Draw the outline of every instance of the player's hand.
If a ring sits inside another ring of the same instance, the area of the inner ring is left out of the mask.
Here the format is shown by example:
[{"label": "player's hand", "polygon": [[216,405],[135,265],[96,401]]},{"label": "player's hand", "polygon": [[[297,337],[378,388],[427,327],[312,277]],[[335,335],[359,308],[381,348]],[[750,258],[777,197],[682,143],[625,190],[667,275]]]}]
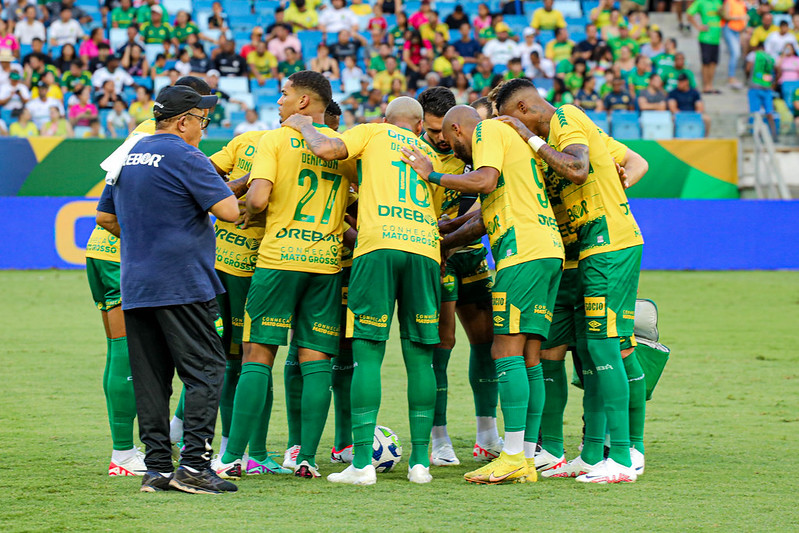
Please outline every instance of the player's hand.
[{"label": "player's hand", "polygon": [[423,180],[427,181],[430,174],[434,171],[432,163],[428,157],[414,146],[409,148],[403,146],[401,149],[403,156],[402,161],[410,165]]},{"label": "player's hand", "polygon": [[304,126],[311,126],[313,123],[313,119],[308,116],[297,114],[293,114],[287,119],[282,123],[282,126],[288,127],[300,132]]},{"label": "player's hand", "polygon": [[250,216],[246,208],[246,200],[238,200],[239,213],[239,217],[234,224],[240,229],[245,229],[249,227],[250,221]]},{"label": "player's hand", "polygon": [[615,162],[617,172],[623,188],[626,189],[630,187],[629,179],[626,174],[626,169],[622,166]]},{"label": "player's hand", "polygon": [[498,120],[510,126],[527,142],[534,134],[518,119],[514,117],[504,115],[496,118]]}]

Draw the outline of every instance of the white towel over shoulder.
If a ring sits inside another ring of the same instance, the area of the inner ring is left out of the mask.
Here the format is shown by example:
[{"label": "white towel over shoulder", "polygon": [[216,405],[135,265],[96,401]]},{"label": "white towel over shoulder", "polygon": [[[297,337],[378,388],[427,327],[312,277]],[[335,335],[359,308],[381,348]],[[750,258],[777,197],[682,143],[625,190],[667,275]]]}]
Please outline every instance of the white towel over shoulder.
[{"label": "white towel over shoulder", "polygon": [[112,186],[115,185],[125,161],[129,153],[140,140],[152,134],[146,133],[134,133],[129,137],[113,152],[100,164],[101,168],[106,171],[105,183]]}]

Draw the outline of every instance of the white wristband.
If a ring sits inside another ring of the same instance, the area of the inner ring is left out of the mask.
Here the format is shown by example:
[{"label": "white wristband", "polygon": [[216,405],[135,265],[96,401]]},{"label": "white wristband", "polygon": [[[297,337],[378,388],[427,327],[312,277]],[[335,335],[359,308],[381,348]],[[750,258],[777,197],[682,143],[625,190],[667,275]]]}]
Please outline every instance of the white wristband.
[{"label": "white wristband", "polygon": [[542,145],[543,146],[547,143],[538,136],[534,134],[528,139],[528,143],[537,154]]}]

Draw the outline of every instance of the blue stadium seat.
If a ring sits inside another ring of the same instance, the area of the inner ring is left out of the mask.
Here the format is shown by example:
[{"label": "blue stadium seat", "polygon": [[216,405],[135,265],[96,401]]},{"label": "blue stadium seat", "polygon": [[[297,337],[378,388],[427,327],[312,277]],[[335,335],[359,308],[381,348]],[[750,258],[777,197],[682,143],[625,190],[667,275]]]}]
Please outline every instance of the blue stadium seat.
[{"label": "blue stadium seat", "polygon": [[589,18],[591,10],[599,6],[599,0],[582,0],[582,9],[585,16]]},{"label": "blue stadium seat", "polygon": [[193,4],[191,0],[162,0],[162,4],[166,9],[169,16],[170,20],[172,20],[179,10],[183,10],[191,13]]},{"label": "blue stadium seat", "polygon": [[421,0],[410,0],[406,2],[403,2],[403,10],[409,17],[413,14],[420,10]]},{"label": "blue stadium seat", "polygon": [[674,115],[675,129],[675,137],[683,139],[698,139],[705,137],[705,128],[701,113],[695,112],[679,112]]},{"label": "blue stadium seat", "polygon": [[20,44],[19,47],[20,54],[20,58],[21,58],[32,52],[32,46],[30,45]]},{"label": "blue stadium seat", "polygon": [[161,89],[169,85],[170,81],[169,76],[159,76],[154,79],[154,86],[153,88],[155,96],[160,92]]},{"label": "blue stadium seat", "polygon": [[589,16],[583,16],[581,17],[564,17],[566,21],[568,27],[573,27],[571,26],[579,27],[584,30],[585,25],[590,22]]},{"label": "blue stadium seat", "polygon": [[603,111],[586,111],[586,115],[601,129],[606,132],[610,131],[608,116],[607,112]]},{"label": "blue stadium seat", "polygon": [[576,43],[578,43],[586,39],[586,33],[582,30],[573,31],[569,30],[569,38]]},{"label": "blue stadium seat", "polygon": [[493,72],[496,76],[496,74],[504,74],[507,70],[507,65],[503,64],[498,64],[493,66]]},{"label": "blue stadium seat", "polygon": [[233,125],[246,121],[246,111],[231,111],[229,114],[229,119]]},{"label": "blue stadium seat", "polygon": [[230,16],[247,16],[251,17],[252,15],[250,8],[250,1],[234,0],[229,0],[224,3],[225,12]]},{"label": "blue stadium seat", "polygon": [[163,52],[163,44],[145,44],[145,53],[146,59],[148,63],[153,64],[157,55]]},{"label": "blue stadium seat", "polygon": [[316,56],[316,50],[318,45],[323,41],[324,35],[321,31],[298,31],[297,36],[300,41],[302,48],[302,54],[304,58],[308,59]]},{"label": "blue stadium seat", "polygon": [[195,11],[206,10],[210,12],[211,11],[214,0],[192,0],[192,4]]},{"label": "blue stadium seat", "polygon": [[234,135],[234,127],[223,127],[211,125],[207,128],[207,135],[209,139],[222,139],[227,140],[231,139]]},{"label": "blue stadium seat", "polygon": [[614,111],[611,115],[611,120],[612,136],[618,139],[631,140],[636,140],[641,138],[641,129],[640,127],[638,113],[633,111]]},{"label": "blue stadium seat", "polygon": [[544,92],[546,93],[552,89],[554,85],[554,80],[550,78],[537,78],[533,80],[535,85],[539,92]]},{"label": "blue stadium seat", "polygon": [[80,7],[94,7],[98,5],[98,1],[96,0],[77,0],[73,3]]},{"label": "blue stadium seat", "polygon": [[273,78],[269,78],[264,81],[264,85],[262,86],[258,84],[257,80],[251,79],[249,83],[250,89],[254,94],[266,94],[270,96],[274,96],[279,94],[280,90],[278,80]]},{"label": "blue stadium seat", "polygon": [[264,105],[259,106],[259,118],[268,125],[279,124],[280,120],[279,112],[279,108],[275,102],[270,104]]},{"label": "blue stadium seat", "polygon": [[551,30],[539,30],[538,38],[537,39],[540,45],[541,44],[544,48],[548,42],[554,39],[555,35],[555,32]]},{"label": "blue stadium seat", "polygon": [[643,139],[650,140],[673,139],[674,135],[674,129],[671,112],[667,111],[643,111],[640,118]]},{"label": "blue stadium seat", "polygon": [[138,85],[143,86],[151,90],[153,89],[153,80],[149,77],[138,76],[134,76],[133,79],[135,84]]},{"label": "blue stadium seat", "polygon": [[529,15],[531,19],[536,10],[545,6],[542,0],[541,1],[535,0],[537,1],[533,1],[525,2],[525,13]]},{"label": "blue stadium seat", "polygon": [[55,59],[59,57],[60,57],[62,48],[62,46],[47,46],[46,45],[45,50],[48,54],[51,57]]},{"label": "blue stadium seat", "polygon": [[559,10],[566,17],[580,17],[583,15],[581,6],[579,1],[573,0],[555,0],[554,5],[554,9]]},{"label": "blue stadium seat", "polygon": [[5,122],[8,127],[11,123],[15,121],[12,115],[12,111],[7,109],[0,109],[0,119],[1,119]]},{"label": "blue stadium seat", "polygon": [[127,40],[127,29],[123,28],[110,28],[108,35],[109,35],[109,43],[112,49],[116,51],[126,44]]},{"label": "blue stadium seat", "polygon": [[252,27],[254,24],[254,15],[248,14],[244,15],[228,15],[228,25],[231,30],[251,31]]},{"label": "blue stadium seat", "polygon": [[270,9],[274,11],[280,6],[281,2],[278,0],[255,0],[256,11],[260,11],[263,9]]},{"label": "blue stadium seat", "polygon": [[465,63],[463,66],[463,72],[466,74],[471,74],[474,70],[476,68],[476,64],[474,63]]},{"label": "blue stadium seat", "polygon": [[332,88],[332,92],[336,93],[337,92],[341,92],[341,86],[342,88],[341,80],[330,80],[331,88]]},{"label": "blue stadium seat", "polygon": [[796,89],[799,88],[799,81],[788,81],[782,83],[781,90],[782,96],[787,106],[792,109],[793,98],[793,94]]},{"label": "blue stadium seat", "polygon": [[249,82],[247,77],[241,76],[222,76],[219,80],[219,89],[229,94],[238,93],[245,93],[249,92]]},{"label": "blue stadium seat", "polygon": [[530,18],[525,15],[503,15],[503,21],[507,23],[512,29],[518,33],[521,33],[522,30],[530,24]]}]

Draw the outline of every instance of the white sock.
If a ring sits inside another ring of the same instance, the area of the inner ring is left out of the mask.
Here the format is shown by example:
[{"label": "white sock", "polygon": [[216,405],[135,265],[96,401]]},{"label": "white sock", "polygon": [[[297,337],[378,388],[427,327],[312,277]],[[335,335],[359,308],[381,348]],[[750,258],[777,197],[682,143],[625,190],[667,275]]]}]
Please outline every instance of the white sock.
[{"label": "white sock", "polygon": [[136,455],[137,450],[135,447],[128,450],[112,450],[112,461],[118,464],[126,461]]},{"label": "white sock", "polygon": [[179,442],[183,437],[183,420],[177,417],[173,416],[170,422],[170,440],[173,444]]},{"label": "white sock", "polygon": [[[525,430],[512,432],[505,431],[503,452],[504,450],[507,455],[514,455],[524,451],[524,438]],[[536,446],[534,442],[532,446]]]},{"label": "white sock", "polygon": [[499,440],[496,419],[495,417],[476,417],[476,424],[477,430],[476,439],[476,443],[482,447],[497,443]]},{"label": "white sock", "polygon": [[537,442],[532,442],[524,441],[523,445],[524,447],[525,458],[529,459],[534,458],[537,446]]},{"label": "white sock", "polygon": [[433,448],[447,443],[451,443],[451,441],[447,431],[447,426],[433,426],[431,432],[432,440],[432,444]]},{"label": "white sock", "polygon": [[219,453],[220,457],[225,454],[227,444],[228,442],[228,437],[226,437],[222,436],[221,439]]}]

